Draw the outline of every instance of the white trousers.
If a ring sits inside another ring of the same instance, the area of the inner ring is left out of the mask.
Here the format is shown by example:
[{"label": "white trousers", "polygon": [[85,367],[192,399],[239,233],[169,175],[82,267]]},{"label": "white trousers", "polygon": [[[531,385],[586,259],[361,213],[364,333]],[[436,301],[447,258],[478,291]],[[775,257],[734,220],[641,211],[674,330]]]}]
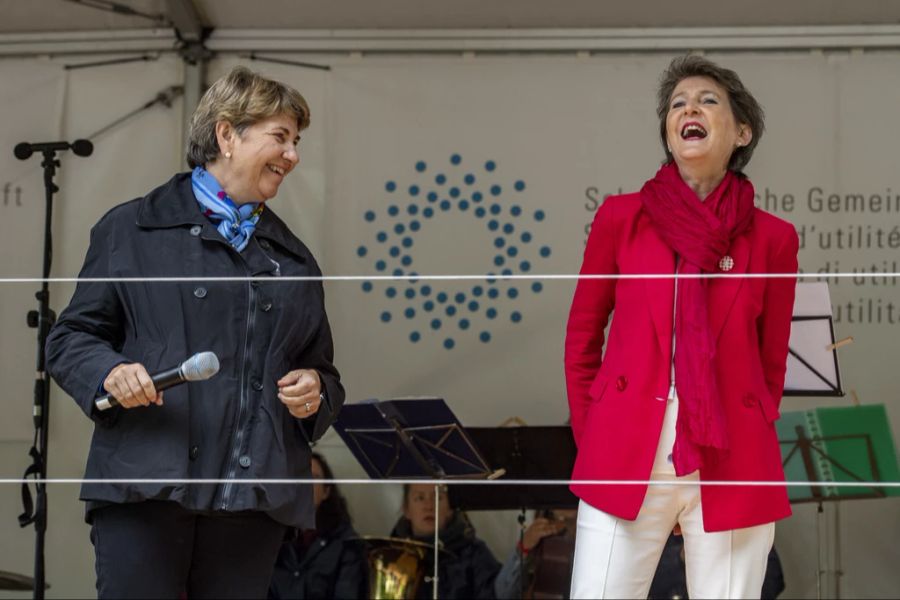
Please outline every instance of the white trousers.
[{"label": "white trousers", "polygon": [[[620,519],[596,509],[582,501],[579,506],[571,594],[571,598],[623,598],[646,599],[666,540],[676,524],[680,524],[684,541],[688,595],[695,600],[703,598],[760,598],[768,557],[774,538],[775,523],[722,532],[707,533],[703,529],[699,485],[650,485],[637,519],[632,521]],[[674,475],[653,473],[653,481],[698,480],[697,472],[677,479]]]}]

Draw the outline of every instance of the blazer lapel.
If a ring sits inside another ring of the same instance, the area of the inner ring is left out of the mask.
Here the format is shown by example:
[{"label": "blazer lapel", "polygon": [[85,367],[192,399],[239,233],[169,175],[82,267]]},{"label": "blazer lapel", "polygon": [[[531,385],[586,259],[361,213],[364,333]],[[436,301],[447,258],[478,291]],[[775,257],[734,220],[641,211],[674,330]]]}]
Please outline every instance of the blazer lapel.
[{"label": "blazer lapel", "polygon": [[730,276],[710,279],[708,289],[708,312],[715,341],[718,340],[727,318],[746,279],[747,278],[739,276],[748,272],[751,250],[752,246],[749,231],[733,240],[729,254],[735,263],[729,272],[719,271]]},{"label": "blazer lapel", "polygon": [[[651,314],[661,354],[671,360],[675,282],[672,277],[664,278],[646,278],[642,280],[645,290],[648,308]],[[668,275],[674,274],[675,268],[674,253],[659,237],[648,224],[638,245],[641,250],[641,274]]]}]

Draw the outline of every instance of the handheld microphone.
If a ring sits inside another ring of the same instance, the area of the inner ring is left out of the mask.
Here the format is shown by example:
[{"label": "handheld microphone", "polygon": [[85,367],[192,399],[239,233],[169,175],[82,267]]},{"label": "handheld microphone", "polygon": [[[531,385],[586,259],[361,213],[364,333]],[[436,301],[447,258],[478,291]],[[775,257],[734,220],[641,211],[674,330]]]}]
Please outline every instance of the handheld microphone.
[{"label": "handheld microphone", "polygon": [[[185,382],[207,380],[216,374],[220,367],[219,361],[215,353],[207,351],[195,354],[180,365],[174,368],[152,375],[151,378],[157,391],[161,391]],[[110,393],[95,400],[95,405],[98,410],[103,411],[120,404]]]},{"label": "handheld microphone", "polygon": [[93,151],[93,145],[89,140],[79,139],[71,143],[65,141],[41,143],[33,143],[23,142],[16,145],[14,149],[15,157],[21,160],[26,160],[35,152],[59,151],[72,150],[76,155],[85,157],[91,155]]}]

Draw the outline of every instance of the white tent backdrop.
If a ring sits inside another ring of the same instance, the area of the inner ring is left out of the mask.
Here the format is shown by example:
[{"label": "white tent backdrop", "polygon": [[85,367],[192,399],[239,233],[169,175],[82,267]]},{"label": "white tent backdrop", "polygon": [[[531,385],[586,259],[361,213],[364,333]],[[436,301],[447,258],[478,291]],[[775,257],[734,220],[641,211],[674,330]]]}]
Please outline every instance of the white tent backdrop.
[{"label": "white tent backdrop", "polygon": [[[586,228],[604,194],[635,190],[657,169],[661,156],[654,107],[655,84],[670,55],[652,54],[583,56],[412,56],[398,57],[296,56],[297,60],[331,65],[331,72],[257,62],[250,67],[295,85],[311,103],[313,125],[300,142],[301,164],[271,205],[311,247],[328,275],[475,275],[507,269],[516,274],[574,274],[579,269]],[[567,418],[562,363],[564,328],[574,280],[338,281],[325,284],[337,355],[350,400],[431,394],[445,398],[465,425],[490,426],[517,415],[531,425],[562,424]],[[822,53],[737,53],[710,57],[736,69],[767,110],[767,131],[748,170],[763,204],[798,227],[802,237],[801,266],[806,272],[864,269],[895,272],[900,233],[899,139],[900,51]],[[154,97],[161,89],[181,81],[182,65],[172,57],[149,63],[64,71],[60,61],[0,61],[2,80],[18,82],[0,91],[0,108],[9,118],[0,138],[0,190],[9,181],[12,192],[2,204],[2,277],[39,275],[43,206],[38,160],[22,164],[10,157],[14,143],[85,136]],[[90,159],[65,156],[55,219],[55,276],[76,276],[86,249],[89,228],[109,207],[143,193],[185,165],[179,149],[181,110],[178,102],[170,109],[154,107],[101,136]],[[895,432],[900,431],[900,386],[891,375],[900,310],[896,279],[831,282],[837,337],[853,335],[857,343],[841,350],[844,383],[866,403],[885,403]],[[27,465],[35,334],[23,325],[38,284],[2,284],[0,362],[7,418],[0,422],[0,472],[17,478]],[[900,524],[900,504],[894,499],[847,502],[842,506],[843,594],[862,597],[890,596],[900,583],[895,567],[900,558],[893,536]],[[93,561],[75,485],[50,488],[47,577],[56,596],[93,594]],[[815,597],[815,516],[813,507],[797,506],[794,517],[779,526],[777,540],[791,597]],[[80,477],[91,426],[57,388],[52,397],[50,475]],[[365,487],[346,489],[360,533],[385,535],[400,511],[398,489]],[[0,549],[1,569],[29,572],[32,530],[17,529],[19,486],[0,486],[0,530],[9,542]],[[477,528],[503,561],[515,541],[512,515],[475,515]],[[363,474],[337,436],[330,432],[319,445],[340,477]],[[787,399],[784,410],[845,403],[842,399]],[[74,286],[54,285],[52,306],[62,309]],[[210,80],[223,73],[238,60],[224,57],[211,63]]]}]

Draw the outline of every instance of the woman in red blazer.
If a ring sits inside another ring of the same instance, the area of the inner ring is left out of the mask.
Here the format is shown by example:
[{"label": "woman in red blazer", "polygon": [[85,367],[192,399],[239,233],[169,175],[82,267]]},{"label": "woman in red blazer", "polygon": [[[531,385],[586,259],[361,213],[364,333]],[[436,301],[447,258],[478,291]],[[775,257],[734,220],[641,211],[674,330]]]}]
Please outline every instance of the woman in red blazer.
[{"label": "woman in red blazer", "polygon": [[666,539],[673,529],[684,534],[690,597],[759,597],[775,521],[791,515],[785,486],[702,486],[703,481],[784,481],[775,425],[783,388],[795,284],[795,277],[748,277],[744,274],[797,273],[798,238],[792,225],[754,207],[753,186],[742,173],[763,131],[763,111],[735,73],[696,55],[675,59],[661,78],[658,113],[666,162],[638,193],[609,197],[597,211],[585,252],[581,274],[626,276],[578,280],[567,327],[565,366],[572,427],[578,450],[573,480],[653,481],[653,485],[575,483],[570,487],[581,499],[571,597],[645,597]]}]

